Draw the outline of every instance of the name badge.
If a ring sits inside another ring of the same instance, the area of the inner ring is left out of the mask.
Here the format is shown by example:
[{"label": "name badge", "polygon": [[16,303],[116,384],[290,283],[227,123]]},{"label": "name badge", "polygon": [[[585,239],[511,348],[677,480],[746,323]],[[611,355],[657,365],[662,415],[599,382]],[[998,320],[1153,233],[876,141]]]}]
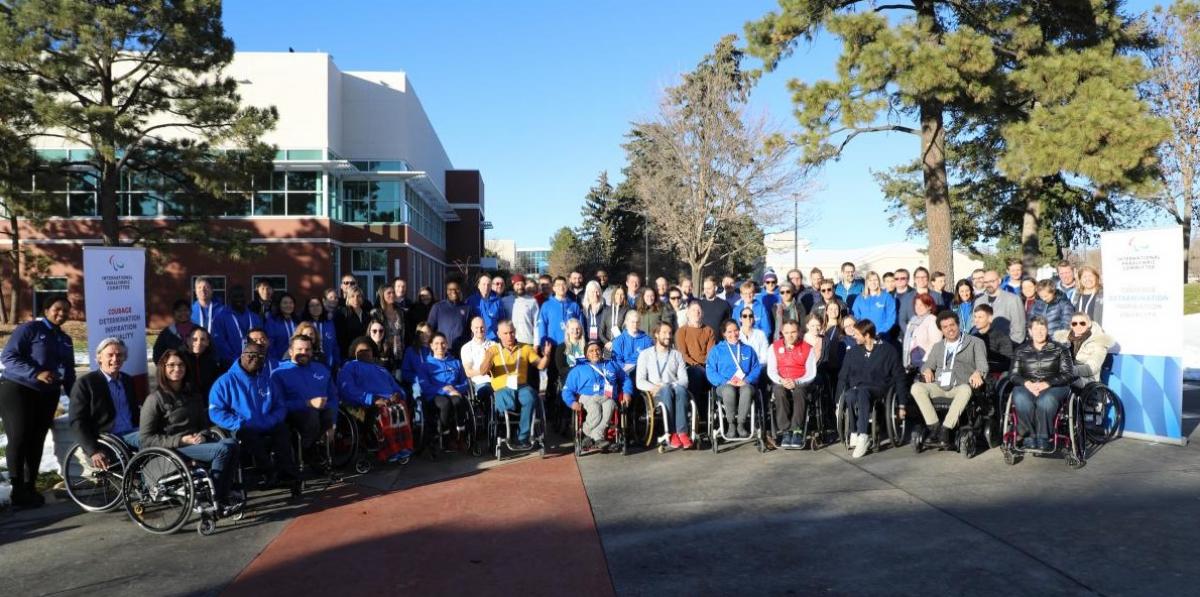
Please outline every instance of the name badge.
[{"label": "name badge", "polygon": [[506,386],[508,389],[517,390],[518,386],[518,377],[516,372],[506,375]]},{"label": "name badge", "polygon": [[737,381],[739,382],[743,380],[745,376],[744,376],[743,372],[739,370],[731,377],[731,381]]},{"label": "name badge", "polygon": [[589,329],[589,340],[598,340],[598,328],[595,326],[591,326]]},{"label": "name badge", "polygon": [[939,374],[938,379],[938,383],[940,387],[946,388],[950,387],[952,379],[952,371],[944,371]]},{"label": "name badge", "polygon": [[612,399],[614,395],[614,389],[612,384],[606,381],[604,385],[604,396],[608,399]]}]

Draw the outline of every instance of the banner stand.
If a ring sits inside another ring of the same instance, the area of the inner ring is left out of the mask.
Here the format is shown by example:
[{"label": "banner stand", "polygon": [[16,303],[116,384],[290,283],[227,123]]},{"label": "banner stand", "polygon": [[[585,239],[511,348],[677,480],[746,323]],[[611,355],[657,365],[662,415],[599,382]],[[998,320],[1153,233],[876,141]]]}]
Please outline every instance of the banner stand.
[{"label": "banner stand", "polygon": [[119,337],[127,346],[127,359],[122,370],[134,378],[135,389],[139,402],[148,395],[148,369],[146,355],[145,265],[145,248],[83,246],[84,292],[87,329],[88,357],[93,371],[98,368],[94,350],[105,337]]}]

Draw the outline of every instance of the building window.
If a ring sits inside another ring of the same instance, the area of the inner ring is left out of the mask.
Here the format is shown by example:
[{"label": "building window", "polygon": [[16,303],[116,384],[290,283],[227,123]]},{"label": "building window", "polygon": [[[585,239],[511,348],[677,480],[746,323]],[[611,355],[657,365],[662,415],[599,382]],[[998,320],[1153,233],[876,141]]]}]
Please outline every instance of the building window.
[{"label": "building window", "polygon": [[46,277],[38,279],[35,283],[33,290],[33,311],[37,316],[41,316],[45,301],[56,295],[66,295],[68,290],[68,282],[66,277]]},{"label": "building window", "polygon": [[256,275],[251,277],[251,289],[256,289],[259,283],[263,281],[267,282],[271,287],[274,293],[287,292],[287,275]]},{"label": "building window", "polygon": [[226,277],[218,275],[204,275],[202,276],[192,276],[189,288],[193,301],[195,300],[194,293],[195,285],[197,279],[202,277],[208,280],[213,291],[213,296],[215,300],[224,303],[226,302]]},{"label": "building window", "polygon": [[353,249],[351,256],[351,273],[356,278],[359,288],[364,292],[364,298],[374,303],[376,289],[386,285],[387,277],[387,249]]}]

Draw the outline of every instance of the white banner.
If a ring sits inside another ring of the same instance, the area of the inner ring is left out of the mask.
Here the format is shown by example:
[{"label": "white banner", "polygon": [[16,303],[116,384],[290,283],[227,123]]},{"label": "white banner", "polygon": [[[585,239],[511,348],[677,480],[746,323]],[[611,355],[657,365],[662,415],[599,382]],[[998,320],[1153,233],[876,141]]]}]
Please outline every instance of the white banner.
[{"label": "white banner", "polygon": [[96,370],[95,348],[103,338],[116,337],[124,341],[128,350],[128,358],[122,370],[135,377],[148,375],[146,352],[145,267],[145,252],[144,248],[85,246],[83,250],[84,278],[84,292],[88,338],[88,354],[92,369]]},{"label": "white banner", "polygon": [[1123,354],[1182,357],[1183,338],[1182,227],[1175,226],[1164,228],[1101,233],[1102,270],[1104,303],[1102,326],[1107,333],[1116,339]]}]

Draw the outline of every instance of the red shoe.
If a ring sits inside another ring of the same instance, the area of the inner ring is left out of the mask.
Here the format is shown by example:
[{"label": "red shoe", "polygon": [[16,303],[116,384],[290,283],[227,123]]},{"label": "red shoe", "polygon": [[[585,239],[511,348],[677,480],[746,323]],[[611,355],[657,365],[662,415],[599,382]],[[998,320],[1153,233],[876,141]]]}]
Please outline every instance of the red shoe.
[{"label": "red shoe", "polygon": [[680,449],[682,446],[678,433],[674,433],[670,435],[669,445],[671,449]]},{"label": "red shoe", "polygon": [[687,450],[693,448],[693,443],[691,439],[689,434],[685,433],[677,433],[682,449]]}]

